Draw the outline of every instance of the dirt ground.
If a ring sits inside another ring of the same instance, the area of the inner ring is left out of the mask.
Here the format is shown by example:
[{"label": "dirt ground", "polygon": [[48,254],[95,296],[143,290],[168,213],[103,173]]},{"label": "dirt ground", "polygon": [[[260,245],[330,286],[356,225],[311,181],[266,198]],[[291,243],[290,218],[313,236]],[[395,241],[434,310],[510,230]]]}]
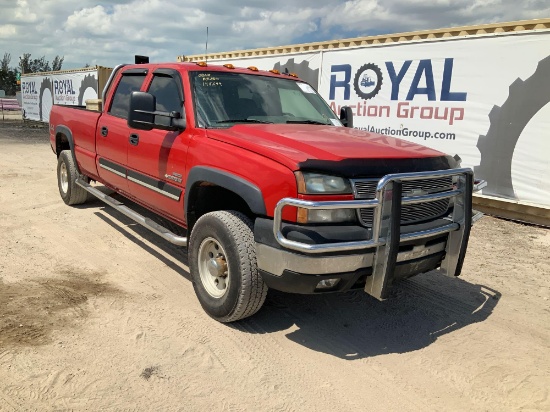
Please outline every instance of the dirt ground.
[{"label": "dirt ground", "polygon": [[52,410],[281,411],[477,411],[550,410],[550,230],[487,217],[474,226],[462,277],[452,279],[428,273],[397,285],[389,301],[379,302],[361,292],[323,296],[298,296],[270,291],[264,308],[254,317],[229,326],[212,321],[201,309],[190,282],[185,251],[167,243],[95,200],[79,207],[67,207],[59,197],[56,180],[56,161],[47,141],[47,129],[22,128],[20,123],[0,123],[0,411]]}]

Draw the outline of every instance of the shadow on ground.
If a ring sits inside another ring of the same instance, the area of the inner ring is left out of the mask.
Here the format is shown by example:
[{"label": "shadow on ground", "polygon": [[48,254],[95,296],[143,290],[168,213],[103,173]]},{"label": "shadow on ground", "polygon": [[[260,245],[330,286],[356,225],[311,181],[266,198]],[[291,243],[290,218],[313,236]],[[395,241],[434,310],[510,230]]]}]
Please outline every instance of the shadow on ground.
[{"label": "shadow on ground", "polygon": [[[459,278],[451,278],[430,272],[402,282],[395,285],[388,300],[381,302],[361,291],[321,295],[296,295],[270,290],[264,307],[253,317],[228,325],[235,330],[250,334],[262,334],[288,330],[287,338],[299,345],[344,359],[352,360],[392,353],[404,353],[421,349],[435,342],[439,337],[470,325],[483,321],[489,317],[498,303],[501,296],[499,292],[482,285],[472,284]],[[188,266],[186,249],[170,244],[108,206],[94,213],[129,239],[160,260],[180,275],[190,280],[189,273],[139,238],[141,237],[154,244],[174,259]],[[138,206],[124,200],[125,204],[166,226],[171,224]],[[101,207],[101,202],[97,201],[82,207]]]},{"label": "shadow on ground", "polygon": [[244,320],[233,327],[248,333],[268,333],[298,327],[286,336],[294,342],[313,350],[329,354],[344,359],[357,359],[392,353],[406,353],[427,347],[443,335],[485,320],[492,313],[500,298],[500,293],[481,285],[472,284],[458,278],[450,278],[431,272],[400,283],[395,286],[388,300],[381,302],[360,291],[326,295],[294,295],[271,291],[264,307],[255,317]]}]

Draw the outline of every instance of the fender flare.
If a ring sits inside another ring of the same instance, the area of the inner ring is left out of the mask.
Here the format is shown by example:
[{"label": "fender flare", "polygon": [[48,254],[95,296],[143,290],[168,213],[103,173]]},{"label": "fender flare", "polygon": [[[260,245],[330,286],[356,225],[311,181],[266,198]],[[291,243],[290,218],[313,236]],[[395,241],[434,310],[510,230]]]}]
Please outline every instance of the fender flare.
[{"label": "fender flare", "polygon": [[184,204],[184,212],[186,217],[188,212],[189,198],[193,186],[198,182],[207,182],[212,183],[229,190],[241,196],[247,204],[252,212],[257,215],[267,215],[265,203],[261,191],[257,186],[246,180],[223,170],[202,166],[196,166],[191,169],[187,177]]},{"label": "fender flare", "polygon": [[58,125],[55,127],[56,145],[56,155],[59,156],[60,152],[57,152],[57,136],[58,134],[62,134],[66,136],[69,144],[72,157],[73,157],[74,163],[78,173],[81,174],[75,154],[74,139],[71,131],[67,126],[63,125]]}]

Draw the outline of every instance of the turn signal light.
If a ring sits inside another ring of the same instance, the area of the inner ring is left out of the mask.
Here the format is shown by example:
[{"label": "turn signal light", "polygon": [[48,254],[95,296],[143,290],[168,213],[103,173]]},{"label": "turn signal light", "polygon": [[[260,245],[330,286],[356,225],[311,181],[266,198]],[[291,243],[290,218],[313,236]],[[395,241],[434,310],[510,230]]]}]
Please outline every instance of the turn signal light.
[{"label": "turn signal light", "polygon": [[308,209],[299,207],[297,209],[297,222],[303,224],[307,224],[308,222]]}]

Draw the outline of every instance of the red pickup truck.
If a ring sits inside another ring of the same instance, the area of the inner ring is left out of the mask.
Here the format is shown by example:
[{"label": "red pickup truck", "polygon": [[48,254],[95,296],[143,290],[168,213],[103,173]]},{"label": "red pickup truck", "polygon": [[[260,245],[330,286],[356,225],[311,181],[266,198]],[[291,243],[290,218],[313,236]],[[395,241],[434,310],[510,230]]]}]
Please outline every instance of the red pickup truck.
[{"label": "red pickup truck", "polygon": [[[121,65],[114,70],[103,92],[102,112],[54,105],[50,117],[51,146],[58,159],[57,175],[60,194],[67,205],[84,203],[89,192],[170,242],[188,247],[189,263],[195,291],[204,311],[221,322],[235,321],[257,313],[264,302],[268,288],[297,293],[324,293],[361,288],[378,299],[386,298],[393,282],[435,269],[448,276],[460,275],[472,223],[480,214],[472,215],[472,192],[476,187],[471,169],[460,168],[459,159],[413,143],[354,129],[351,108],[343,108],[338,118],[311,86],[291,74],[225,65],[217,66],[200,63]],[[178,235],[101,191],[94,182],[98,182],[185,229],[189,237]]]}]

